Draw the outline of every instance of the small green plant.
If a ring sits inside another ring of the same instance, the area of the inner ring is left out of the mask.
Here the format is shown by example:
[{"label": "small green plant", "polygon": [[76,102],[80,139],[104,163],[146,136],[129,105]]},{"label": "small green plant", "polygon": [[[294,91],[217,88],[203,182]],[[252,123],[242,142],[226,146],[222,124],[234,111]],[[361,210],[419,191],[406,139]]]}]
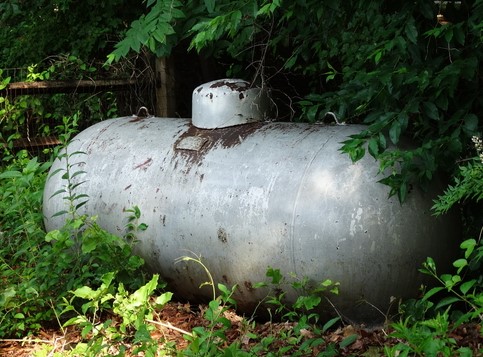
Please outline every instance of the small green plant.
[{"label": "small green plant", "polygon": [[[461,256],[453,262],[454,273],[439,274],[434,260],[428,256],[420,271],[432,277],[439,284],[424,293],[422,299],[406,301],[401,307],[402,319],[392,325],[394,332],[390,335],[397,338],[401,341],[394,346],[385,348],[386,355],[393,356],[423,355],[430,356],[472,356],[473,351],[468,347],[458,345],[452,334],[460,325],[475,322],[480,325],[483,320],[483,279],[481,275],[481,266],[483,262],[483,249],[482,240],[483,228],[481,228],[478,239],[470,238],[460,243]],[[455,179],[455,184],[448,187],[444,194],[438,197],[433,207],[435,215],[444,214],[457,204],[472,200],[478,202],[483,198],[483,144],[479,137],[473,136],[472,140],[478,156],[465,161],[464,165],[460,166],[458,175]],[[479,332],[483,337],[483,329]]]},{"label": "small green plant", "polygon": [[411,324],[406,320],[393,324],[394,331],[390,335],[403,341],[391,347],[385,347],[385,352],[387,356],[407,356],[411,355],[424,356],[472,356],[472,352],[469,348],[465,347],[458,348],[456,341],[451,335],[450,321],[447,308],[447,311],[438,314],[433,318],[421,321]]},{"label": "small green plant", "polygon": [[[88,286],[84,286],[72,291],[72,299],[64,298],[63,308],[61,315],[71,316],[74,312],[75,316],[64,322],[63,327],[75,325],[81,328],[81,336],[83,341],[77,345],[73,351],[73,355],[79,353],[85,356],[109,355],[114,350],[118,351],[118,355],[123,355],[129,347],[133,355],[143,353],[147,356],[157,356],[158,345],[162,342],[152,338],[150,334],[156,327],[147,322],[153,319],[154,309],[160,309],[171,300],[172,293],[166,292],[156,297],[152,296],[159,286],[158,275],[153,275],[150,281],[132,293],[128,292],[120,282],[116,289],[114,285],[115,274],[111,272],[101,276],[102,284],[95,290]],[[104,317],[109,313],[122,319],[119,323],[112,319]],[[83,302],[79,312],[77,307],[80,303],[74,303],[75,299]]]},{"label": "small green plant", "polygon": [[[35,264],[41,257],[41,248],[44,235],[42,214],[41,210],[42,190],[50,163],[40,163],[35,159],[29,159],[20,155],[11,165],[7,166],[0,176],[0,281],[4,282],[0,287],[0,336],[19,335],[31,328],[40,328],[40,321],[50,318],[50,313],[45,311],[48,307],[48,300],[41,295],[40,288],[35,280]],[[43,271],[42,275],[48,273]]]},{"label": "small green plant", "polygon": [[138,206],[134,206],[134,207],[125,211],[130,214],[127,219],[126,229],[126,233],[124,236],[125,239],[129,241],[133,241],[136,239],[137,233],[141,231],[145,231],[149,226],[145,223],[140,223],[139,221],[141,216],[141,212]]},{"label": "small green plant", "polygon": [[[325,341],[321,336],[341,320],[340,315],[330,319],[320,326],[320,316],[317,310],[323,301],[329,301],[327,294],[338,294],[340,284],[329,279],[316,284],[311,283],[307,277],[299,278],[293,273],[290,277],[291,281],[287,280],[281,273],[280,270],[269,267],[265,275],[270,279],[269,283],[263,282],[255,284],[255,288],[263,288],[270,287],[271,289],[265,302],[266,304],[275,308],[275,314],[280,317],[283,321],[289,321],[295,323],[293,330],[285,332],[283,336],[277,336],[277,338],[283,338],[290,342],[288,345],[281,347],[280,353],[285,354],[289,352],[293,355],[301,356],[310,354],[313,349],[317,347],[324,346],[324,352],[321,352],[321,356],[336,356],[338,353],[338,348],[343,348],[353,343],[356,339],[358,335],[351,335],[347,337],[337,345],[333,344],[326,345]],[[291,289],[296,292],[297,298],[292,305],[286,302],[287,288]],[[270,339],[261,341],[261,345],[271,344],[276,340]],[[311,331],[314,337],[307,338],[303,333],[305,331]]]},{"label": "small green plant", "polygon": [[[195,257],[185,256],[178,258],[176,262],[194,262],[200,265],[207,274],[209,281],[201,284],[200,288],[205,285],[211,286],[213,299],[209,303],[203,317],[208,321],[207,327],[199,326],[194,328],[191,335],[185,335],[185,339],[190,342],[187,350],[183,351],[183,356],[213,356],[222,355],[223,347],[226,343],[228,339],[225,332],[232,326],[230,321],[224,314],[232,307],[236,307],[236,302],[232,297],[238,286],[234,285],[231,289],[220,283],[216,285],[208,268],[202,261],[201,257],[195,255]],[[238,349],[236,342],[225,351]],[[217,297],[216,288],[221,292]]]},{"label": "small green plant", "polygon": [[[207,322],[206,326],[198,326],[193,329],[191,334],[185,334],[185,339],[190,343],[187,349],[181,352],[182,356],[256,356],[260,355],[275,356],[289,355],[294,356],[310,356],[315,349],[323,351],[318,355],[327,357],[332,356],[337,356],[340,348],[347,347],[355,341],[358,336],[352,335],[345,338],[338,344],[327,344],[321,334],[326,332],[339,321],[339,317],[328,320],[321,328],[319,324],[319,316],[315,310],[322,300],[320,294],[327,292],[338,293],[338,283],[327,280],[311,288],[308,279],[297,279],[293,276],[294,282],[288,283],[278,269],[268,268],[266,275],[272,281],[268,283],[263,282],[256,284],[254,288],[263,288],[272,287],[271,292],[277,292],[274,296],[269,295],[264,303],[275,306],[275,312],[282,320],[288,323],[287,327],[262,338],[252,331],[257,323],[246,323],[246,330],[240,338],[228,343],[228,332],[233,326],[225,314],[231,307],[236,307],[236,301],[232,298],[237,288],[236,284],[230,289],[221,283],[216,285],[208,268],[202,261],[201,257],[195,255],[195,257],[187,256],[180,257],[176,262],[194,262],[202,267],[209,279],[199,286],[211,286],[213,299],[209,303],[203,315]],[[301,294],[292,306],[285,302],[285,293],[281,290],[287,286]],[[259,341],[250,347],[250,352],[243,349],[242,338]]]},{"label": "small green plant", "polygon": [[433,210],[436,215],[440,215],[449,211],[453,206],[466,200],[473,200],[477,202],[483,199],[483,142],[481,138],[477,136],[473,136],[472,141],[476,150],[477,156],[465,161],[465,165],[460,166],[454,184],[449,186],[443,195],[439,196],[434,205]]},{"label": "small green plant", "polygon": [[[275,307],[275,313],[285,319],[292,321],[299,318],[301,314],[308,314],[306,317],[312,322],[317,323],[319,319],[318,314],[313,310],[320,305],[324,296],[324,293],[328,292],[334,294],[338,294],[339,283],[332,281],[328,279],[313,287],[308,278],[298,278],[295,274],[291,274],[292,282],[287,282],[286,278],[281,274],[280,270],[269,267],[265,275],[272,280],[268,283],[262,282],[255,284],[255,288],[259,288],[271,286],[271,291],[266,303]],[[288,286],[296,292],[298,296],[295,302],[292,306],[288,306],[284,299],[287,293],[286,288]],[[272,292],[276,295],[270,295]]]},{"label": "small green plant", "polygon": [[458,327],[461,323],[470,321],[476,319],[483,322],[483,282],[480,275],[478,278],[465,279],[465,274],[462,274],[463,270],[470,269],[471,266],[479,268],[483,259],[483,247],[479,240],[478,244],[474,239],[469,239],[461,243],[460,247],[464,252],[464,257],[460,258],[453,262],[453,266],[457,269],[455,274],[447,274],[437,275],[436,266],[432,258],[427,258],[421,271],[426,274],[430,275],[438,281],[441,286],[434,287],[424,295],[423,300],[425,300],[445,289],[450,295],[441,300],[435,307],[436,310],[458,302],[464,303],[468,311],[465,313],[459,313],[454,326]]},{"label": "small green plant", "polygon": [[[81,178],[84,171],[77,168],[78,163],[71,164],[71,158],[82,153],[67,153],[61,149],[58,155],[66,160],[66,168],[61,170],[66,185],[53,195],[63,195],[68,207],[55,215],[67,214],[67,220],[62,228],[46,233],[43,226],[42,204],[43,188],[51,162],[39,163],[37,159],[30,159],[22,152],[17,155],[15,160],[0,173],[0,241],[0,281],[7,282],[0,287],[0,336],[21,336],[39,329],[44,321],[53,321],[58,314],[58,304],[72,290],[84,285],[97,286],[102,284],[101,277],[110,272],[116,272],[116,278],[132,290],[144,284],[144,274],[139,268],[145,263],[141,258],[132,254],[132,244],[100,228],[96,222],[96,218],[78,214],[77,210],[86,202],[87,196],[75,190],[83,187]],[[74,132],[76,119],[65,117],[64,122],[65,127],[61,139],[66,143]]]},{"label": "small green plant", "polygon": [[[420,300],[413,300],[403,303],[401,311],[403,315],[402,320],[391,325],[394,331],[389,335],[400,340],[395,346],[385,348],[386,356],[406,356],[415,354],[423,356],[473,356],[472,351],[469,347],[459,346],[453,336],[453,332],[462,324],[474,322],[481,323],[483,319],[483,282],[480,274],[473,278],[472,269],[479,269],[483,258],[483,247],[480,240],[468,239],[460,244],[464,256],[454,261],[453,265],[456,270],[455,274],[444,274],[438,275],[434,260],[428,257],[421,271],[433,277],[440,284],[426,292]],[[436,304],[431,301],[437,296],[444,294]],[[479,332],[483,335],[483,331]]]}]

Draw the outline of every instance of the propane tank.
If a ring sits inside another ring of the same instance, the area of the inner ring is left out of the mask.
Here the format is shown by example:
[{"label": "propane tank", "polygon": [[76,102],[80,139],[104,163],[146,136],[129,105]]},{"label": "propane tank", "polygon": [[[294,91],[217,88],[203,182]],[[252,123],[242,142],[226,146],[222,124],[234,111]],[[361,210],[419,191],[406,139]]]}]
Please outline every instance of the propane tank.
[{"label": "propane tank", "polygon": [[[195,263],[174,263],[181,256],[193,254],[199,255],[216,282],[239,286],[235,295],[240,310],[247,312],[266,296],[266,290],[252,288],[255,283],[263,281],[268,267],[279,269],[287,278],[291,272],[315,284],[329,278],[340,283],[340,294],[329,298],[340,313],[352,320],[367,323],[385,319],[379,311],[386,311],[392,298],[416,297],[422,278],[417,270],[428,255],[440,262],[446,262],[454,241],[454,220],[434,218],[430,211],[435,192],[421,192],[415,187],[403,205],[394,198],[388,198],[388,187],[378,183],[378,163],[368,156],[355,163],[339,151],[342,141],[365,128],[357,125],[330,126],[295,123],[257,122],[212,130],[196,128],[188,119],[132,116],[107,120],[94,125],[78,134],[67,147],[71,167],[86,173],[72,177],[73,183],[85,181],[74,189],[76,194],[88,194],[88,202],[79,209],[80,214],[96,215],[101,228],[122,236],[126,233],[127,210],[138,205],[148,229],[138,233],[135,251],[144,258],[149,268],[161,275],[180,296],[193,301],[212,297],[210,287],[199,287],[207,279],[206,272]],[[65,210],[66,200],[54,193],[67,185],[60,173],[48,176],[44,194],[44,214],[47,231],[60,228],[65,218],[54,214]],[[51,173],[67,166],[64,158],[53,163]],[[288,302],[296,300],[295,292],[287,291]]]}]

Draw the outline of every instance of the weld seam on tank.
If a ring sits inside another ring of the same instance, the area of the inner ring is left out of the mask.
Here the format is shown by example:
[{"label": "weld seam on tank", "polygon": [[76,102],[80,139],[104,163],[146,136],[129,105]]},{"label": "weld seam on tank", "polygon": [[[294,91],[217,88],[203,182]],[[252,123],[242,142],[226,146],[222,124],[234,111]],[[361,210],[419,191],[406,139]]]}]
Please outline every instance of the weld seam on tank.
[{"label": "weld seam on tank", "polygon": [[305,166],[303,174],[301,178],[298,186],[297,193],[294,203],[292,213],[292,217],[290,230],[291,250],[291,256],[292,260],[293,272],[296,276],[298,273],[296,268],[295,249],[295,224],[297,208],[303,188],[308,171],[319,154],[325,147],[332,137],[331,134],[327,139],[314,154],[307,164]]}]

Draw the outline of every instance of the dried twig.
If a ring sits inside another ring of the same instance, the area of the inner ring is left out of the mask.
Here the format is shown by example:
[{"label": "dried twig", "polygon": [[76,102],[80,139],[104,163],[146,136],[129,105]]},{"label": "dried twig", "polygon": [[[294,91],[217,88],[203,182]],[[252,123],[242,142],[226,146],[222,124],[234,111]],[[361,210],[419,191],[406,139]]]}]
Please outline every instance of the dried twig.
[{"label": "dried twig", "polygon": [[176,327],[171,324],[172,323],[166,322],[167,323],[152,320],[146,319],[147,322],[164,327],[168,328],[173,330],[187,335],[192,337],[193,336],[192,333]]}]

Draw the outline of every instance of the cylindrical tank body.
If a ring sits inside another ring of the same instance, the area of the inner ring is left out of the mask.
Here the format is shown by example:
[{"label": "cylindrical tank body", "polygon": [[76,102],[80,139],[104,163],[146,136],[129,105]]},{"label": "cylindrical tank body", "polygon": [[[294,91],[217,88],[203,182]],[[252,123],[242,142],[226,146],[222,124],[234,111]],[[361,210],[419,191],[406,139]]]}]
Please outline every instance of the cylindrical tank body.
[{"label": "cylindrical tank body", "polygon": [[[368,155],[355,164],[339,150],[342,141],[362,130],[361,126],[329,126],[288,123],[255,123],[214,130],[194,128],[187,119],[125,117],[101,122],[78,134],[68,147],[68,153],[81,152],[70,156],[72,171],[86,171],[72,180],[86,181],[76,188],[76,193],[89,195],[88,201],[78,212],[98,216],[98,223],[112,233],[124,235],[128,215],[125,211],[137,205],[149,229],[138,233],[136,250],[153,270],[160,273],[176,292],[188,299],[212,296],[210,287],[198,287],[208,279],[201,266],[193,263],[174,263],[178,257],[195,254],[201,257],[216,282],[239,286],[235,298],[242,309],[247,310],[265,296],[266,291],[252,288],[254,283],[268,280],[265,276],[268,267],[279,269],[287,278],[291,272],[314,283],[329,279],[340,283],[340,295],[329,297],[337,309],[351,320],[369,322],[385,319],[379,311],[386,311],[392,298],[416,296],[422,279],[417,270],[428,255],[444,262],[455,239],[452,220],[434,218],[429,211],[435,194],[424,194],[415,188],[402,206],[395,197],[388,199],[388,188],[378,182],[378,163]],[[50,230],[62,227],[64,218],[53,214],[65,209],[66,200],[60,195],[51,196],[66,184],[59,173],[47,179],[44,196],[45,227]],[[65,161],[56,160],[51,171],[66,167]],[[288,298],[294,301],[295,295],[289,292]]]}]

